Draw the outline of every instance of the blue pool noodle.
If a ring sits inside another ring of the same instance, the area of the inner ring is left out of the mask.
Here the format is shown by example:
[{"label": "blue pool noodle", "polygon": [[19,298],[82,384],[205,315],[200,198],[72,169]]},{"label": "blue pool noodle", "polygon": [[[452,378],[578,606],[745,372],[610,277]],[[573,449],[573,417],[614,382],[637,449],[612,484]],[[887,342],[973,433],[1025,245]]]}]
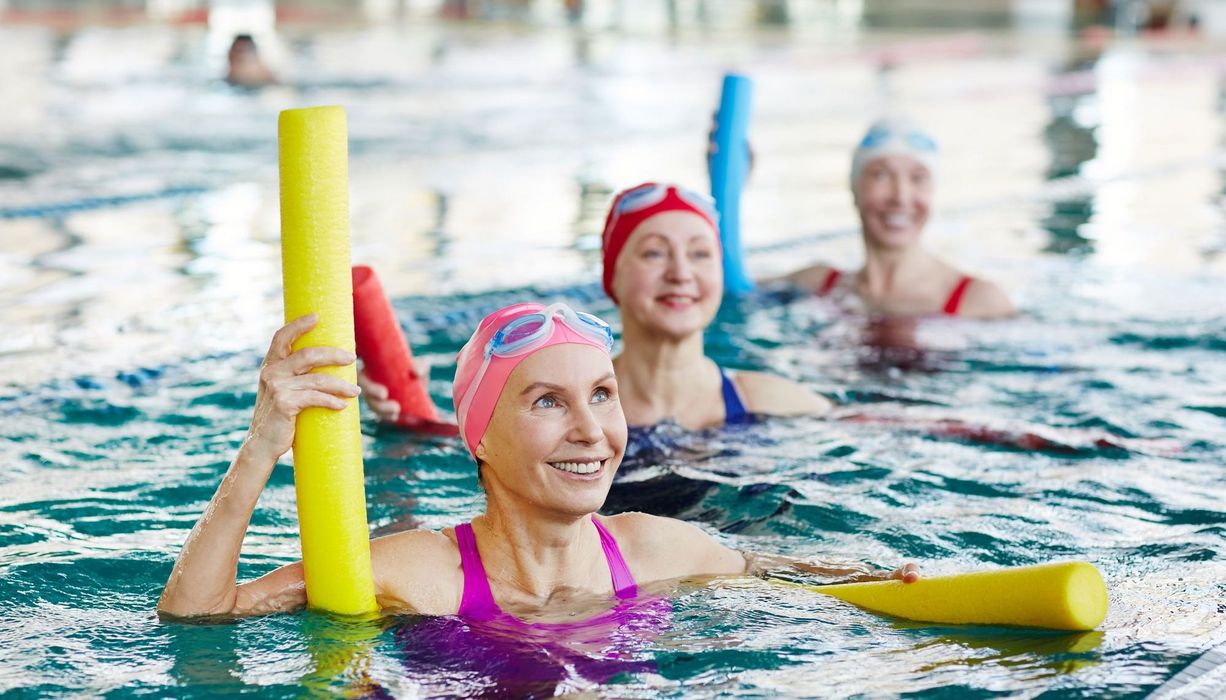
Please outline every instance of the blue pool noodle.
[{"label": "blue pool noodle", "polygon": [[740,197],[749,169],[749,157],[747,136],[752,94],[752,81],[744,76],[730,73],[724,76],[720,104],[716,119],[716,127],[712,138],[716,146],[716,153],[710,157],[709,170],[711,181],[711,192],[720,215],[720,233],[723,256],[725,293],[742,294],[753,290],[754,285],[746,270],[740,236]]}]

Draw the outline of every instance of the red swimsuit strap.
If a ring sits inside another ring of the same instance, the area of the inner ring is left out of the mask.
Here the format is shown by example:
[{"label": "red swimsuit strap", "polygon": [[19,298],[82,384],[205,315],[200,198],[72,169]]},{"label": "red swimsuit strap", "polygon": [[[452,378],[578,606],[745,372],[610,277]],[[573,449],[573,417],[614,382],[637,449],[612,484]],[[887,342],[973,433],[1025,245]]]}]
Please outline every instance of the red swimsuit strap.
[{"label": "red swimsuit strap", "polygon": [[835,268],[831,268],[828,272],[824,280],[817,293],[818,296],[825,296],[830,293],[838,281],[841,275],[841,271]]},{"label": "red swimsuit strap", "polygon": [[963,276],[958,282],[952,291],[943,308],[943,313],[947,315],[957,315],[964,295],[968,287],[975,279],[969,276]]}]

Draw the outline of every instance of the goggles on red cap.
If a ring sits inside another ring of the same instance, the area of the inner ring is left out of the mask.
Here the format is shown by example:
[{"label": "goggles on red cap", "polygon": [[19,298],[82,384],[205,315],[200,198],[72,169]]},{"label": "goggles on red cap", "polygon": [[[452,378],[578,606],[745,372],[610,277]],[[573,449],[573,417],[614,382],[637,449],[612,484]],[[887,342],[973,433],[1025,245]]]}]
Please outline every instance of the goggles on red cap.
[{"label": "goggles on red cap", "polygon": [[711,225],[718,245],[719,217],[714,201],[710,197],[676,185],[657,183],[645,183],[622,191],[616,195],[610,208],[602,235],[603,259],[603,287],[610,298],[617,301],[612,289],[612,281],[618,257],[630,235],[642,222],[657,214],[672,211],[686,211],[699,215]]}]

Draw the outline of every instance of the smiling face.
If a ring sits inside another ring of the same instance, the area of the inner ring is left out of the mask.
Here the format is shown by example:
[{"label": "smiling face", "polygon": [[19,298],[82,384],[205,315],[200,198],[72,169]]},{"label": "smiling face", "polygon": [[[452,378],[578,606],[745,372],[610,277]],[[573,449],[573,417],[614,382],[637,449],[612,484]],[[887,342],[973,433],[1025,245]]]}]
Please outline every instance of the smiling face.
[{"label": "smiling face", "polygon": [[866,241],[869,245],[892,249],[904,248],[914,244],[927,222],[934,188],[931,173],[925,165],[910,156],[890,154],[876,158],[865,165],[856,182],[854,194]]},{"label": "smiling face", "polygon": [[563,344],[546,348],[523,360],[511,374],[499,398],[487,431],[477,448],[477,456],[484,464],[483,479],[491,498],[508,499],[529,504],[546,511],[577,517],[596,512],[603,504],[625,448],[628,431],[617,393],[617,384],[608,354],[591,346]]},{"label": "smiling face", "polygon": [[642,222],[630,235],[618,258],[612,286],[625,324],[634,323],[671,337],[682,338],[705,329],[715,316],[723,293],[723,273],[717,232],[705,218],[691,212],[671,211],[654,215]]}]

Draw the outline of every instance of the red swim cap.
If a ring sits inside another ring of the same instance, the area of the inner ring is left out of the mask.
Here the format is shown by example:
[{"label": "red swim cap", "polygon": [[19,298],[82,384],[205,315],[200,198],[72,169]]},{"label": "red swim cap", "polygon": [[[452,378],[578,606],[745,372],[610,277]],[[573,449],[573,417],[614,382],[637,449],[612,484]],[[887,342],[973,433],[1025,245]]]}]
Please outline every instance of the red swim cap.
[{"label": "red swim cap", "polygon": [[611,203],[602,235],[603,289],[616,304],[617,300],[611,288],[618,258],[631,233],[643,222],[656,214],[672,211],[685,211],[694,213],[704,218],[711,225],[718,247],[719,239],[718,215],[710,198],[675,185],[648,182],[619,192]]}]

